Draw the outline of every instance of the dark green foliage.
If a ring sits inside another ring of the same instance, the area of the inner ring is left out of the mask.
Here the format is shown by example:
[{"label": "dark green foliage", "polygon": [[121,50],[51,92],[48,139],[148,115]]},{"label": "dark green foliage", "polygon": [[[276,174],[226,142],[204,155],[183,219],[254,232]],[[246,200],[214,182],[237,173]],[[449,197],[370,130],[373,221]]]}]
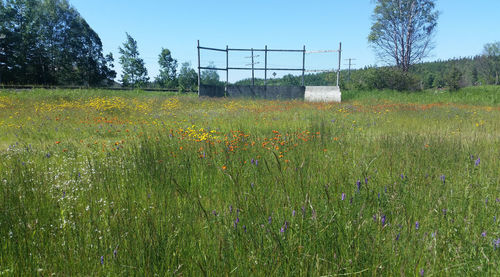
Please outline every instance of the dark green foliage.
[{"label": "dark green foliage", "polygon": [[178,80],[179,87],[182,91],[184,90],[188,90],[192,91],[197,89],[197,80],[198,76],[195,70],[191,68],[191,64],[189,62],[185,62],[184,64],[183,62],[179,73]]},{"label": "dark green foliage", "polygon": [[463,74],[462,73],[458,68],[454,67],[453,66],[452,70],[447,73],[446,78],[446,84],[447,82],[449,88],[451,91],[455,91],[461,88],[462,86],[462,78]]},{"label": "dark green foliage", "polygon": [[489,43],[484,46],[483,55],[481,60],[482,68],[485,73],[488,77],[488,83],[493,83],[497,86],[499,84],[500,66],[500,42],[493,43]]},{"label": "dark green foliage", "polygon": [[123,43],[123,48],[119,47],[119,51],[121,55],[119,61],[123,68],[122,78],[122,82],[123,86],[128,86],[141,87],[147,84],[149,80],[143,59],[139,57],[137,41],[132,38],[128,33],[126,33],[127,41]]},{"label": "dark green foliage", "polygon": [[431,87],[438,88],[444,88],[446,84],[446,83],[442,75],[438,75],[438,77],[437,75],[433,82],[433,86]]},{"label": "dark green foliage", "polygon": [[368,68],[362,71],[355,72],[351,75],[351,79],[353,79],[353,84],[349,85],[356,89],[364,89],[368,90],[379,89],[388,89],[402,91],[413,91],[420,90],[421,88],[419,79],[414,74],[400,70],[396,68],[384,67],[380,68]]},{"label": "dark green foliage", "polygon": [[160,72],[155,81],[160,87],[167,88],[175,88],[178,86],[177,73],[177,60],[172,58],[171,53],[169,49],[162,49],[162,50],[158,58],[158,62],[160,66]]},{"label": "dark green foliage", "polygon": [[[217,70],[213,69],[209,69],[207,70],[203,70],[201,73],[201,78],[202,84],[207,85],[223,85],[223,84],[220,80],[219,74],[218,74]],[[209,66],[207,67],[211,68],[215,68],[215,66],[213,62],[210,62]]]},{"label": "dark green foliage", "polygon": [[112,56],[104,56],[102,52],[102,43],[99,37],[67,0],[2,0],[0,7],[0,32],[2,39],[0,39],[0,68],[1,84],[38,84],[61,85],[85,85],[92,86],[101,85],[113,79],[116,74],[113,69]]}]

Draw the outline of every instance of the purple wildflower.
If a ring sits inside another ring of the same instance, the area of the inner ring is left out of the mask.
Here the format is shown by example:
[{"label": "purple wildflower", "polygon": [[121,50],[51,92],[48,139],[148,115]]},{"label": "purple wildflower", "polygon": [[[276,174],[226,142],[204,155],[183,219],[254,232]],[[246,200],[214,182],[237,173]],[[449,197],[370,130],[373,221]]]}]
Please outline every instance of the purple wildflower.
[{"label": "purple wildflower", "polygon": [[474,160],[474,155],[471,154],[470,157],[471,160]]},{"label": "purple wildflower", "polygon": [[420,226],[419,221],[416,221],[415,225],[415,229],[418,230]]},{"label": "purple wildflower", "polygon": [[500,238],[496,238],[498,239],[492,243],[494,243],[494,247],[495,249],[499,247],[500,245]]},{"label": "purple wildflower", "polygon": [[475,166],[478,166],[480,163],[480,159],[478,156],[478,158],[475,162]]},{"label": "purple wildflower", "polygon": [[239,223],[240,219],[239,221],[239,217],[237,217],[235,221],[237,223]]},{"label": "purple wildflower", "polygon": [[356,184],[357,186],[357,190],[359,191],[361,187],[361,183],[360,180],[357,180]]},{"label": "purple wildflower", "polygon": [[442,209],[443,214],[445,217],[447,213],[447,209]]},{"label": "purple wildflower", "polygon": [[376,221],[377,219],[377,215],[375,213],[373,216],[373,220]]},{"label": "purple wildflower", "polygon": [[365,178],[365,184],[369,183],[368,182],[368,178],[366,176]]},{"label": "purple wildflower", "polygon": [[254,159],[252,157],[251,162],[251,164],[254,164]]},{"label": "purple wildflower", "polygon": [[441,175],[441,177],[440,178],[443,183],[444,184],[445,184],[446,176],[445,175]]},{"label": "purple wildflower", "polygon": [[258,163],[258,160],[255,160],[255,164],[257,167]]},{"label": "purple wildflower", "polygon": [[268,224],[271,224],[272,222],[272,216],[269,216],[268,219]]},{"label": "purple wildflower", "polygon": [[342,193],[341,198],[342,201],[344,201],[346,196],[345,193]]},{"label": "purple wildflower", "polygon": [[281,227],[280,232],[283,233],[284,233],[285,229],[284,231],[284,227]]},{"label": "purple wildflower", "polygon": [[254,183],[252,181],[251,186],[252,190],[254,187]]},{"label": "purple wildflower", "polygon": [[292,212],[292,213],[293,218],[296,214],[296,211],[294,209]]},{"label": "purple wildflower", "polygon": [[424,269],[421,269],[419,273],[420,273],[420,276],[424,276]]},{"label": "purple wildflower", "polygon": [[383,215],[382,214],[381,221],[382,226],[385,226],[386,221],[386,217],[387,216]]},{"label": "purple wildflower", "polygon": [[100,259],[101,266],[102,265],[104,264],[104,256],[101,256]]},{"label": "purple wildflower", "polygon": [[482,237],[486,237],[487,234],[486,231],[483,231],[481,234]]},{"label": "purple wildflower", "polygon": [[402,173],[400,176],[403,181],[405,179],[405,175]]},{"label": "purple wildflower", "polygon": [[231,204],[229,207],[230,214],[231,213],[232,213],[233,208]]},{"label": "purple wildflower", "polygon": [[63,198],[65,198],[66,194],[66,192],[67,191],[63,190]]},{"label": "purple wildflower", "polygon": [[399,241],[400,235],[400,233],[398,233],[395,240],[398,241]]},{"label": "purple wildflower", "polygon": [[243,226],[244,232],[247,232],[246,226],[244,224]]},{"label": "purple wildflower", "polygon": [[378,199],[380,199],[380,193],[378,193]]}]

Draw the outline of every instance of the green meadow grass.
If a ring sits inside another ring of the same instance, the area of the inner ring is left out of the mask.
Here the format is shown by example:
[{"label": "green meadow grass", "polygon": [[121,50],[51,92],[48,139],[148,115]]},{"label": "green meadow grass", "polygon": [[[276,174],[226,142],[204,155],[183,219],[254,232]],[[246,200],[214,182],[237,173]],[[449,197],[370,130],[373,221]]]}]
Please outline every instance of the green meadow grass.
[{"label": "green meadow grass", "polygon": [[0,91],[0,275],[84,275],[281,276],[392,275],[427,276],[500,275],[500,109],[496,87],[480,87],[449,93],[345,92],[343,104],[313,104],[300,101],[272,101],[240,99],[200,99],[193,95],[167,95],[155,92],[118,92],[95,90],[67,91],[62,90]]}]

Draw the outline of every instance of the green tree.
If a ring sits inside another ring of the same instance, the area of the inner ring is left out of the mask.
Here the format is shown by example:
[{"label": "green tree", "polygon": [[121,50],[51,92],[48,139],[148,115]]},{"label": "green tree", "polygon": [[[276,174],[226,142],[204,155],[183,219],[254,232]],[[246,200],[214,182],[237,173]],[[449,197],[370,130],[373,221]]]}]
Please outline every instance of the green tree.
[{"label": "green tree", "polygon": [[171,53],[169,49],[162,49],[162,50],[158,58],[158,62],[160,66],[160,72],[156,79],[156,83],[163,87],[169,88],[173,88],[177,87],[177,60],[172,58]]},{"label": "green tree", "polygon": [[376,0],[376,6],[373,13],[373,24],[368,39],[380,59],[395,65],[406,73],[412,64],[420,61],[427,56],[432,47],[431,43],[439,14],[435,9],[435,0]]},{"label": "green tree", "polygon": [[123,48],[119,46],[119,52],[121,55],[119,61],[122,66],[123,70],[122,76],[122,82],[123,86],[131,86],[138,87],[146,85],[150,79],[147,75],[147,70],[144,63],[143,59],[139,57],[137,41],[131,37],[128,33],[126,33],[127,39],[123,44]]},{"label": "green tree", "polygon": [[196,72],[192,67],[191,69],[191,64],[188,62],[184,62],[186,63],[182,63],[179,73],[178,80],[179,86],[183,89],[187,89],[192,91],[196,88],[197,84],[197,80],[198,76]]},{"label": "green tree", "polygon": [[114,78],[114,73],[109,62],[102,53],[102,44],[99,37],[67,0],[0,0],[0,33],[5,38],[0,40],[0,73],[2,77],[2,82],[24,84],[60,84],[97,85],[110,78]]},{"label": "green tree", "polygon": [[294,76],[291,74],[286,74],[288,75],[284,75],[282,79],[283,83],[283,85],[292,86],[299,86],[300,84],[300,82],[299,77]]},{"label": "green tree", "polygon": [[214,68],[215,68],[215,66],[213,62],[210,62],[208,66],[208,68],[212,68],[210,69],[201,71],[201,78],[202,84],[207,85],[219,85],[221,84],[219,75],[215,69],[211,69]]},{"label": "green tree", "polygon": [[445,77],[445,80],[449,87],[450,91],[456,91],[462,87],[462,81],[463,73],[457,67],[453,67],[452,69],[448,71]]},{"label": "green tree", "polygon": [[496,42],[494,43],[489,43],[484,45],[483,51],[483,55],[484,59],[482,61],[483,68],[488,78],[490,83],[494,83],[495,85],[499,85],[500,63],[500,42]]},{"label": "green tree", "polygon": [[479,79],[478,76],[478,71],[476,67],[473,67],[472,71],[471,72],[471,85],[473,86],[477,85]]}]

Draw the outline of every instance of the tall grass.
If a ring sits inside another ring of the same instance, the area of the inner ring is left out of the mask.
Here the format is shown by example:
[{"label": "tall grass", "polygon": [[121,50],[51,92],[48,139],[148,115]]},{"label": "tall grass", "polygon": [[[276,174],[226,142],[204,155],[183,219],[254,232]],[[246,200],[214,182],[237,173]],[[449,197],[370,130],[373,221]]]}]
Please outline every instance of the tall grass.
[{"label": "tall grass", "polygon": [[[341,104],[313,104],[296,101],[205,99],[156,95],[133,97],[115,95],[105,98],[106,91],[88,95],[59,92],[62,97],[5,95],[0,113],[0,140],[6,145],[0,153],[0,273],[8,275],[240,275],[399,275],[500,275],[500,199],[499,155],[500,113],[495,106],[431,105],[427,102],[402,101],[371,103],[366,98]],[[68,102],[79,101],[79,106],[70,106]]]},{"label": "tall grass", "polygon": [[435,103],[450,103],[476,105],[491,105],[498,106],[500,103],[500,86],[479,86],[475,87],[469,87],[463,88],[458,91],[451,91],[439,89],[435,89],[418,92],[402,92],[385,90],[381,91],[366,91],[348,90],[342,92],[342,100],[347,101],[359,101],[365,104],[376,103],[387,101],[402,103],[418,103],[422,104]]}]

